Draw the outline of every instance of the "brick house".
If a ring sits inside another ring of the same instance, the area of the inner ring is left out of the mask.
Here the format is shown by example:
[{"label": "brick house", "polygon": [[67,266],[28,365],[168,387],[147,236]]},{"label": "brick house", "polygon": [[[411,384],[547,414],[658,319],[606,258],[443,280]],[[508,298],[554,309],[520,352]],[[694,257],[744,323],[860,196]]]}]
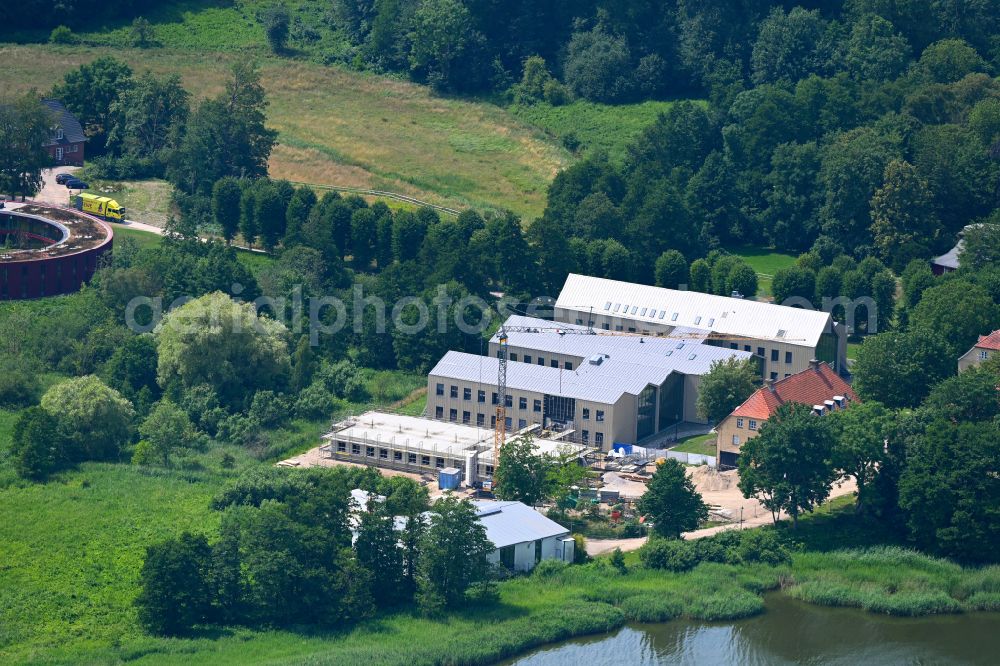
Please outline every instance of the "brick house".
[{"label": "brick house", "polygon": [[961,372],[971,367],[976,367],[996,354],[1000,351],[1000,329],[985,336],[980,336],[976,344],[958,359],[958,371]]},{"label": "brick house", "polygon": [[807,369],[780,380],[767,380],[764,387],[760,388],[717,425],[717,454],[720,467],[735,467],[741,445],[758,434],[760,428],[781,405],[789,403],[800,403],[812,406],[817,415],[824,415],[830,412],[847,408],[851,403],[860,401],[848,383],[827,364],[813,359]]},{"label": "brick house", "polygon": [[52,113],[54,117],[54,122],[49,139],[46,146],[54,166],[83,166],[87,138],[81,125],[74,115],[65,108],[59,100],[47,99],[42,102]]}]

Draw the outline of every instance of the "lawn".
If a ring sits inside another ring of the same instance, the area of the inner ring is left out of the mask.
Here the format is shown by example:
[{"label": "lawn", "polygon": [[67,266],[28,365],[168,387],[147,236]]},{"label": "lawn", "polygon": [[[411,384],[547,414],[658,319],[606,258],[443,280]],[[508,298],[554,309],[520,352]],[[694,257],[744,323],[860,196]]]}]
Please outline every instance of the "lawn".
[{"label": "lawn", "polygon": [[157,246],[161,242],[162,237],[154,233],[115,224],[113,228],[115,239],[118,240],[129,238],[137,242],[140,248],[144,249]]},{"label": "lawn", "polygon": [[126,218],[161,227],[165,225],[171,214],[171,186],[166,181],[155,179],[139,181],[110,181],[93,178],[84,174],[83,176],[92,187],[87,191],[100,196],[110,197],[126,208]]},{"label": "lawn", "polygon": [[[271,155],[270,170],[273,177],[309,183],[393,191],[452,208],[507,208],[527,218],[539,215],[544,207],[547,187],[556,173],[571,162],[571,155],[556,140],[496,105],[436,96],[425,86],[298,59],[278,58],[255,51],[269,99],[268,123],[279,131],[279,144]],[[33,88],[46,91],[68,71],[99,56],[111,54],[128,62],[138,73],[148,69],[156,74],[179,73],[195,100],[222,92],[229,64],[247,55],[224,49],[209,55],[185,48],[128,49],[124,48],[8,44],[0,47],[0,87],[9,93],[21,93]]]},{"label": "lawn", "polygon": [[694,435],[681,439],[677,445],[671,448],[672,451],[698,454],[709,456],[715,456],[717,452],[716,449],[716,434],[710,433],[701,435]]},{"label": "lawn", "polygon": [[626,147],[646,127],[654,123],[658,115],[667,111],[673,103],[668,101],[649,101],[637,104],[621,105],[606,105],[582,100],[556,107],[545,103],[530,105],[515,105],[510,108],[513,115],[542,129],[570,147],[573,141],[579,142],[578,150],[582,153],[606,151],[613,162],[620,163],[625,157]]},{"label": "lawn", "polygon": [[772,296],[771,284],[773,276],[777,270],[795,265],[796,256],[775,251],[771,249],[751,246],[745,246],[730,250],[731,253],[742,258],[757,272],[759,285],[758,296]]}]

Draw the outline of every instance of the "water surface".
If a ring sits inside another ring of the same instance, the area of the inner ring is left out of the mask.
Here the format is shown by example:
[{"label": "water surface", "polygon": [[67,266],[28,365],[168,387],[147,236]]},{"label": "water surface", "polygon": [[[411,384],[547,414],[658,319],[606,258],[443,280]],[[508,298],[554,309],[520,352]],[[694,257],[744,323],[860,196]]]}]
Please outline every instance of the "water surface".
[{"label": "water surface", "polygon": [[678,620],[669,623],[626,626],[612,634],[575,640],[544,648],[505,663],[512,666],[561,666],[567,664],[586,666],[658,666],[678,664],[707,665],[734,664],[753,666],[794,664],[852,666],[860,664],[967,665],[1000,665],[1000,613],[987,613],[919,618],[896,618],[874,615],[855,609],[827,608],[803,603],[780,594],[767,595],[767,612],[761,616],[733,622],[718,623]]}]

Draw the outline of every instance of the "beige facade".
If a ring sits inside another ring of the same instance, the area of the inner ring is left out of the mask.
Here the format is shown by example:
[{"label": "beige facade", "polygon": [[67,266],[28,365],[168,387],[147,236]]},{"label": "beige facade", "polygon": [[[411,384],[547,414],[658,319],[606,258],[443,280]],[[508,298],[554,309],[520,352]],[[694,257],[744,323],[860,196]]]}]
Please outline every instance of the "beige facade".
[{"label": "beige facade", "polygon": [[[474,382],[429,374],[428,379],[428,391],[426,415],[430,418],[493,430],[495,426],[497,390],[495,381]],[[614,442],[635,443],[637,422],[637,396],[624,393],[614,404],[575,399],[575,418],[565,425],[575,431],[567,438],[571,441],[608,451]],[[508,387],[507,432],[517,432],[533,425],[544,426],[545,393]]]},{"label": "beige facade", "polygon": [[997,353],[992,350],[983,348],[976,346],[971,349],[960,357],[958,361],[958,372],[962,372],[973,367],[977,367]]},{"label": "beige facade", "polygon": [[736,416],[731,414],[722,421],[717,427],[717,459],[722,459],[722,453],[731,453],[735,455],[739,453],[740,447],[750,439],[756,436],[763,421],[743,416]]}]

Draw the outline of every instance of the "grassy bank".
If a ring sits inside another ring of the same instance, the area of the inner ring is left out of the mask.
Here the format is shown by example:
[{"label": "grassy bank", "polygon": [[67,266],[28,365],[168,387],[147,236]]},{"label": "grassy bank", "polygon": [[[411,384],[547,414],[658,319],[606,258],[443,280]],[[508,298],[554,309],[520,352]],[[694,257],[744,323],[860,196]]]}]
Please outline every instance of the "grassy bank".
[{"label": "grassy bank", "polygon": [[627,145],[640,134],[644,128],[654,123],[658,115],[668,110],[674,102],[650,101],[637,104],[619,105],[600,104],[581,100],[561,106],[554,107],[546,103],[512,106],[511,111],[514,116],[540,128],[561,142],[565,147],[583,152],[606,151],[613,162],[620,163],[625,157]]},{"label": "grassy bank", "polygon": [[672,451],[691,453],[709,456],[715,456],[717,452],[716,449],[716,435],[711,433],[700,435],[694,435],[681,439],[676,446],[671,447]]},{"label": "grassy bank", "polygon": [[[279,143],[271,157],[270,170],[273,177],[311,183],[396,191],[433,203],[455,207],[508,208],[527,218],[541,214],[549,181],[572,159],[556,140],[493,104],[437,97],[425,86],[302,60],[288,59],[257,53],[269,100],[268,123],[279,131]],[[2,45],[0,49],[0,87],[10,94],[49,89],[70,70],[101,55],[112,55],[129,63],[136,72],[178,73],[196,101],[222,91],[229,63],[247,56],[228,49],[210,53],[183,48],[127,49],[100,46]]]}]

